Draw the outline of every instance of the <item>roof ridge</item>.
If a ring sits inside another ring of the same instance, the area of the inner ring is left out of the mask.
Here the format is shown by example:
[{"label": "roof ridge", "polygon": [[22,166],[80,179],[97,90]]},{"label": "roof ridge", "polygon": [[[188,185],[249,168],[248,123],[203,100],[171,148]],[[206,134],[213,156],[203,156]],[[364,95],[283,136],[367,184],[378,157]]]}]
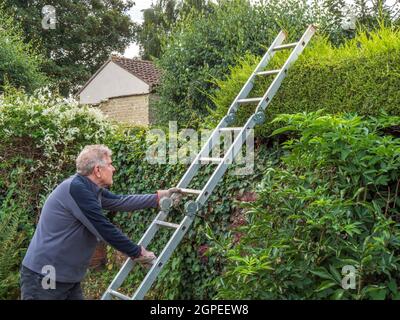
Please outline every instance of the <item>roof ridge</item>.
[{"label": "roof ridge", "polygon": [[161,70],[157,68],[157,67],[153,61],[143,60],[136,58],[129,58],[115,55],[111,55],[110,60],[114,62],[124,69],[140,79],[152,87],[158,84],[160,79],[161,74]]},{"label": "roof ridge", "polygon": [[140,62],[148,62],[154,64],[155,64],[154,61],[149,60],[145,60],[138,57],[129,58],[124,56],[120,56],[113,54],[112,53],[111,58],[116,58],[120,59],[129,60]]}]

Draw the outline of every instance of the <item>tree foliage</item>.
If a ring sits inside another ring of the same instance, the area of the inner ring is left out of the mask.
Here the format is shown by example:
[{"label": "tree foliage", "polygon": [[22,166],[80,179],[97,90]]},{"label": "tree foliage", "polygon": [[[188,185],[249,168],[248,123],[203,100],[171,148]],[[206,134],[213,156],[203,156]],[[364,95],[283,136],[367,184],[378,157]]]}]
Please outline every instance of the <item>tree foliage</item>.
[{"label": "tree foliage", "polygon": [[174,26],[178,20],[183,19],[191,12],[201,12],[209,9],[210,6],[207,0],[159,0],[154,4],[152,4],[150,8],[143,10],[143,22],[139,27],[136,33],[135,38],[140,47],[140,54],[142,59],[152,60],[155,58],[160,58],[162,54],[162,43],[165,38],[169,36]]},{"label": "tree foliage", "polygon": [[44,16],[41,9],[50,3],[45,0],[26,1],[20,0],[1,0],[8,13],[13,16],[14,20],[20,22],[26,39],[35,41],[43,54],[47,59],[42,67],[43,71],[58,85],[62,94],[66,95],[74,91],[87,80],[104,62],[112,52],[123,52],[133,38],[135,25],[130,19],[128,12],[133,5],[133,1],[111,0],[101,0],[80,1],[62,0],[52,1],[51,5],[56,9],[56,24],[55,29],[42,29],[42,20]]},{"label": "tree foliage", "polygon": [[222,78],[233,64],[246,52],[260,54],[265,50],[265,46],[272,41],[281,28],[289,29],[293,39],[301,34],[306,25],[311,22],[311,17],[306,14],[306,6],[305,2],[294,1],[271,3],[267,6],[252,6],[248,0],[236,0],[232,1],[220,1],[216,4],[211,4],[212,9],[206,12],[189,14],[186,18],[177,23],[173,31],[165,41],[165,50],[158,62],[164,72],[162,83],[159,90],[160,98],[158,105],[158,115],[160,124],[170,120],[178,120],[186,124],[197,125],[207,113],[207,107],[210,101],[207,95],[215,86],[209,81],[215,78]]},{"label": "tree foliage", "polygon": [[24,43],[23,41],[24,37],[20,25],[4,12],[4,10],[0,5],[0,92],[3,91],[3,87],[6,82],[16,87],[23,87],[28,91],[32,91],[40,86],[44,84],[45,78],[44,74],[40,72],[40,67],[43,62],[43,58],[34,47],[33,42]]}]

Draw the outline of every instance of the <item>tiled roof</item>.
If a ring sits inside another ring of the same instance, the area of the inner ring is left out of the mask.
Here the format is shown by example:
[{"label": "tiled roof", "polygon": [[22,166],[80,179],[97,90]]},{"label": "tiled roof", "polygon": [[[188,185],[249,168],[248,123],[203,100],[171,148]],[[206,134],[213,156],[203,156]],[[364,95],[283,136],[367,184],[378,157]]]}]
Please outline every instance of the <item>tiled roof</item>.
[{"label": "tiled roof", "polygon": [[131,59],[123,57],[115,56],[111,56],[111,60],[123,68],[142,80],[146,83],[151,87],[155,86],[159,83],[161,75],[161,70],[157,69],[153,62],[144,60],[136,59]]}]

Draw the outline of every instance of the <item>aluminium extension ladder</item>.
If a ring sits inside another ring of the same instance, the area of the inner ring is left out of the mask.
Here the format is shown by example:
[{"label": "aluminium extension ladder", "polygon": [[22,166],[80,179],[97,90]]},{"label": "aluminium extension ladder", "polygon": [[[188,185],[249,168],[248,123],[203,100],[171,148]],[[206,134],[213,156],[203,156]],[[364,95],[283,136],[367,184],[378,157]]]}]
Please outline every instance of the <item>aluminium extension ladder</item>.
[{"label": "aluminium extension ladder", "polygon": [[[160,227],[176,229],[161,253],[154,262],[141,283],[131,298],[117,291],[132,269],[135,263],[132,259],[128,258],[102,297],[102,301],[116,298],[127,300],[143,299],[163,267],[188,230],[194,219],[197,211],[203,206],[224,174],[230,164],[239,152],[254,126],[265,121],[264,111],[271,101],[285,77],[290,66],[295,62],[314,34],[315,27],[310,25],[297,43],[282,44],[288,35],[283,30],[279,33],[242,89],[231,105],[226,116],[221,120],[176,187],[182,189],[183,194],[192,194],[197,195],[196,201],[188,201],[185,205],[186,215],[179,224],[171,223],[165,221],[172,204],[172,199],[168,198],[161,199],[160,204],[161,209],[141,239],[138,244],[146,248]],[[199,168],[203,163],[212,163],[218,165],[202,190],[186,189]],[[227,150],[223,158],[210,158],[210,153],[220,140],[220,132],[239,132]],[[253,87],[255,79],[260,76],[267,76],[276,75],[263,97],[257,98],[247,98]],[[243,127],[228,127],[234,122],[237,109],[241,104],[257,104],[256,110],[249,118]],[[281,69],[275,70],[263,71],[276,51],[293,48],[293,50]]]}]

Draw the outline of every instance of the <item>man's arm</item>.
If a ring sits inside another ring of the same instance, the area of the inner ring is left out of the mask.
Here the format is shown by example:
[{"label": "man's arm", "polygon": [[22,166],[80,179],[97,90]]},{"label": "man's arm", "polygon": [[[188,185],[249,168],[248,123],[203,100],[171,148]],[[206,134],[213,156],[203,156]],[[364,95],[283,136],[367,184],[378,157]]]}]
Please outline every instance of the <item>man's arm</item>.
[{"label": "man's arm", "polygon": [[117,211],[131,211],[148,208],[156,208],[158,205],[158,194],[130,195],[116,195],[112,193],[106,189],[103,189],[101,197],[101,204],[103,209]]},{"label": "man's arm", "polygon": [[102,214],[100,205],[94,193],[78,183],[72,183],[70,189],[70,193],[78,206],[103,239],[116,249],[131,257],[138,257],[141,252],[141,247],[135,244],[115,226]]}]

